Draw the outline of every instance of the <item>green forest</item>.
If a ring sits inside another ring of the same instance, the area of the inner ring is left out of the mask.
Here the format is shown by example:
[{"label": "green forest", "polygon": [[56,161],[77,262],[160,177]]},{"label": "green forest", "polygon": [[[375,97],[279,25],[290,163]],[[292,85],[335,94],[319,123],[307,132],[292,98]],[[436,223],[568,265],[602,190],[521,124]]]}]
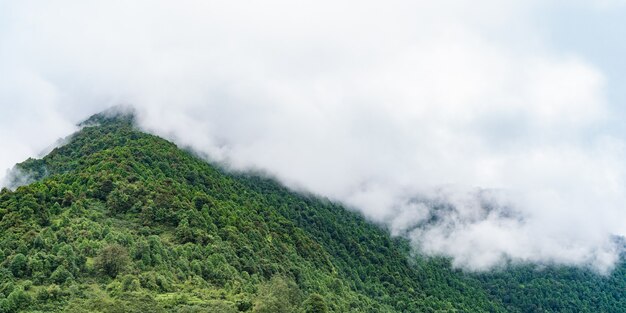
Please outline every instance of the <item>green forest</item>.
[{"label": "green forest", "polygon": [[556,266],[514,265],[488,273],[468,273],[452,267],[449,259],[420,256],[405,239],[390,236],[388,231],[365,220],[362,216],[326,199],[289,190],[273,179],[257,173],[231,172],[165,140],[136,129],[132,115],[111,116],[99,114],[86,121],[80,131],[68,138],[68,142],[41,159],[30,159],[17,165],[15,171],[31,182],[14,190],[4,189],[0,192],[0,312],[421,312],[626,312],[626,264],[622,261],[610,275],[603,276],[586,269]]}]

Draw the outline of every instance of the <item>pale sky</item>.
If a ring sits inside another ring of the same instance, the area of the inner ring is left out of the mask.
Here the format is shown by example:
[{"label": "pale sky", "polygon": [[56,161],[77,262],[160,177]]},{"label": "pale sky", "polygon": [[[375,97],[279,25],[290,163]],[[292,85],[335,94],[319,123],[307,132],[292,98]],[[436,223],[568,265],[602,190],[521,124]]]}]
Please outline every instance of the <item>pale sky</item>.
[{"label": "pale sky", "polygon": [[[626,1],[445,0],[441,1],[242,1],[0,1],[0,173],[29,157],[36,157],[76,130],[76,124],[90,115],[122,103],[136,107],[141,128],[190,147],[235,169],[263,169],[289,186],[338,200],[400,236],[407,236],[423,254],[451,256],[456,267],[481,271],[510,261],[588,266],[601,271],[609,271],[620,253],[611,236],[626,234],[626,129],[621,122],[625,119],[626,49]],[[441,224],[425,226],[433,201],[452,204],[454,209],[441,215]],[[488,211],[483,203],[489,203],[496,208]]]}]

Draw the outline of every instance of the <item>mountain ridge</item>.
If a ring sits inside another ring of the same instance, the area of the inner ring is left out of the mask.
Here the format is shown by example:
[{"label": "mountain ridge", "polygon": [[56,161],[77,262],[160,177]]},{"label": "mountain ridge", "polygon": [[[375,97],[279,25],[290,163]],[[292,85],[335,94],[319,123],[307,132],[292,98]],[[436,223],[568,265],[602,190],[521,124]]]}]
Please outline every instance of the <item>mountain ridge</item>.
[{"label": "mountain ridge", "polygon": [[[3,189],[0,193],[0,276],[4,282],[0,287],[0,312],[25,311],[46,311],[139,312],[147,310],[158,312],[235,312],[239,311],[270,312],[446,312],[564,311],[582,307],[577,303],[569,303],[576,295],[550,303],[551,308],[527,302],[533,298],[513,299],[502,293],[524,295],[527,290],[511,283],[543,277],[529,270],[499,274],[472,275],[453,269],[445,258],[424,258],[412,255],[408,241],[397,238],[336,203],[313,196],[295,193],[272,179],[247,173],[233,173],[211,164],[159,137],[141,132],[135,127],[132,113],[115,114],[105,113],[92,116],[66,144],[55,149],[42,159],[29,159],[16,167],[38,179],[13,191]],[[594,292],[608,299],[587,304],[587,311],[597,308],[623,308],[623,290],[609,297],[601,290]],[[571,268],[574,274],[593,281],[603,279]],[[504,277],[508,280],[488,288]],[[562,278],[556,269],[555,282]],[[118,261],[114,255],[127,255]],[[617,283],[625,284],[617,275]]]}]

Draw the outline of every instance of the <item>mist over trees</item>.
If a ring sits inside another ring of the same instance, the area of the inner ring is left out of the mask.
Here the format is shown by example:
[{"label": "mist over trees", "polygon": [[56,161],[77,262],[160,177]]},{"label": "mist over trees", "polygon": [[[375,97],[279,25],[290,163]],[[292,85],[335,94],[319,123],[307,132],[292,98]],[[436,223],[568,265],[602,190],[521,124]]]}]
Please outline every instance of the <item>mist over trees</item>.
[{"label": "mist over trees", "polygon": [[208,163],[164,140],[137,130],[129,116],[96,115],[91,119],[96,123],[79,131],[67,145],[57,148],[41,160],[31,160],[19,165],[45,174],[36,181],[15,190],[1,189],[0,198],[0,312],[32,311],[61,312],[366,312],[434,312],[456,310],[470,312],[601,311],[620,312],[626,305],[624,263],[609,276],[600,276],[588,270],[557,266],[540,269],[532,265],[516,266],[495,272],[473,274],[454,269],[448,258],[429,258],[413,254],[408,241],[398,238],[338,204],[313,196],[294,193],[273,180],[249,173],[233,173]]}]

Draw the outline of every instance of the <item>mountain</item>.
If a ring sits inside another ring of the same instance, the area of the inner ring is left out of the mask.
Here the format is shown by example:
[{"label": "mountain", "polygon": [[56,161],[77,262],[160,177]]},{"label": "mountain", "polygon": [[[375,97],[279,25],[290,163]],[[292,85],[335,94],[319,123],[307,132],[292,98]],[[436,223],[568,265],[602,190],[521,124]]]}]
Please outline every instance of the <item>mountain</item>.
[{"label": "mountain", "polygon": [[491,273],[466,273],[452,268],[447,258],[425,258],[415,254],[406,240],[391,237],[387,231],[328,199],[294,192],[270,178],[253,173],[234,173],[208,162],[164,139],[142,132],[135,127],[133,115],[103,113],[92,117],[82,124],[83,128],[42,159],[30,159],[17,165],[12,180],[13,185],[26,184],[13,190],[3,189],[0,193],[0,312],[391,312],[626,312],[626,266],[622,262],[610,276],[604,277],[583,269],[560,267],[514,266]]}]

